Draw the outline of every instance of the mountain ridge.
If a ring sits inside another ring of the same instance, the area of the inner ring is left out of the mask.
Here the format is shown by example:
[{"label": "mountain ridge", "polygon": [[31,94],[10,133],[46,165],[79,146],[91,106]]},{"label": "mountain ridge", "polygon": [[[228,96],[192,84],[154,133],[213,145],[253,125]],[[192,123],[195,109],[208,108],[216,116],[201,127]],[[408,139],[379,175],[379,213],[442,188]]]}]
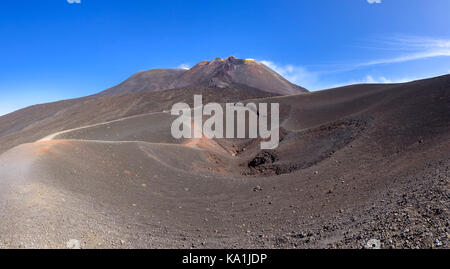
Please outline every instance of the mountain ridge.
[{"label": "mountain ridge", "polygon": [[116,96],[130,93],[149,92],[188,87],[236,88],[243,90],[242,85],[254,88],[277,95],[284,95],[299,94],[308,92],[305,88],[291,83],[280,75],[263,64],[251,59],[239,59],[231,56],[226,59],[217,58],[212,61],[201,61],[193,67],[189,69],[153,69],[136,73],[123,82],[118,85],[96,94],[98,96]]}]

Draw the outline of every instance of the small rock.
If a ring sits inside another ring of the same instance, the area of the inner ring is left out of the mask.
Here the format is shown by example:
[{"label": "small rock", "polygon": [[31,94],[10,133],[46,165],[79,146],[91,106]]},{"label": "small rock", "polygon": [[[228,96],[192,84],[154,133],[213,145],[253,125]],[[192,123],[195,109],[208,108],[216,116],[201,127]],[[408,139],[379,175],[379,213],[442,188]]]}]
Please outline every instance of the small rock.
[{"label": "small rock", "polygon": [[81,245],[79,240],[74,239],[70,239],[66,244],[66,247],[69,249],[81,249]]},{"label": "small rock", "polygon": [[379,240],[375,239],[371,239],[367,242],[366,247],[369,249],[381,249],[381,242]]},{"label": "small rock", "polygon": [[259,186],[256,186],[253,190],[254,192],[261,191],[264,189],[262,187],[258,185]]}]

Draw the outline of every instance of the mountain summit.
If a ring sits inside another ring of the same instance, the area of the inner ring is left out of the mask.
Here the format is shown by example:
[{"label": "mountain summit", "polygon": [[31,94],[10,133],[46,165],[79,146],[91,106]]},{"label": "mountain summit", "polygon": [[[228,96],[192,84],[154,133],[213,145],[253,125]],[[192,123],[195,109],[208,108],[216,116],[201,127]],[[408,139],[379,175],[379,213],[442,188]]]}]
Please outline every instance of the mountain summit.
[{"label": "mountain summit", "polygon": [[98,95],[105,96],[114,96],[132,93],[155,91],[189,87],[226,88],[240,88],[244,89],[249,87],[276,95],[288,95],[305,93],[307,90],[290,82],[274,71],[265,65],[254,60],[250,59],[239,59],[231,56],[226,59],[217,58],[212,61],[203,61],[188,70],[182,69],[154,69],[137,73],[125,81],[118,85],[102,92]]}]

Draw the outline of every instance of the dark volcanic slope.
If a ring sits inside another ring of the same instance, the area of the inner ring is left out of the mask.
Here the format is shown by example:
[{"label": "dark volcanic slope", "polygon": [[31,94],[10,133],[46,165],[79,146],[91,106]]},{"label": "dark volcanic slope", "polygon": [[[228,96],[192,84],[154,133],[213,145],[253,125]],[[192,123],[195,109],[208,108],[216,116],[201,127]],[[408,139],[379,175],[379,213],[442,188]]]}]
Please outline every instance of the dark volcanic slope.
[{"label": "dark volcanic slope", "polygon": [[187,71],[182,69],[158,69],[137,73],[122,83],[100,93],[88,97],[32,106],[15,112],[0,118],[0,153],[22,143],[31,142],[55,132],[82,126],[140,114],[168,110],[174,103],[184,101],[191,104],[194,94],[202,94],[205,102],[235,102],[252,98],[257,98],[307,92],[306,90],[289,82],[262,64],[249,60],[242,60],[231,57],[225,60],[217,59],[212,62],[204,62]]},{"label": "dark volcanic slope", "polygon": [[213,61],[205,61],[198,64],[183,74],[175,81],[171,84],[173,88],[183,87],[191,85],[199,85],[219,87],[229,87],[233,85],[247,85],[264,91],[281,95],[290,95],[308,92],[307,90],[291,83],[266,66],[256,61],[248,59],[239,59],[232,57],[225,59],[218,58]]},{"label": "dark volcanic slope", "polygon": [[98,96],[116,96],[131,93],[158,91],[170,89],[190,87],[209,88],[232,88],[245,90],[249,87],[261,90],[276,95],[285,95],[298,94],[308,92],[306,89],[291,83],[266,66],[253,60],[230,57],[226,59],[217,58],[213,61],[204,61],[198,64],[189,70],[177,69],[157,69],[137,73],[119,85],[99,93]]},{"label": "dark volcanic slope", "polygon": [[202,94],[204,102],[235,102],[247,99],[272,96],[274,95],[250,87],[232,88],[214,88],[188,87],[179,89],[131,94],[119,96],[95,96],[32,106],[4,116],[0,118],[0,153],[15,146],[25,143],[33,142],[50,134],[60,131],[78,127],[122,118],[147,113],[169,110],[174,103],[185,102],[192,105],[194,94]]},{"label": "dark volcanic slope", "polygon": [[139,72],[120,84],[116,86],[106,90],[97,95],[102,96],[118,96],[131,93],[137,93],[157,91],[165,90],[173,88],[170,84],[174,81],[184,73],[187,71],[183,69],[154,69],[147,71]]},{"label": "dark volcanic slope", "polygon": [[450,75],[403,84],[379,85],[356,85],[308,94],[285,97],[269,97],[263,101],[280,102],[283,133],[279,148],[273,151],[259,151],[257,141],[204,139],[175,141],[168,136],[171,116],[163,112],[138,116],[57,133],[39,142],[20,145],[0,155],[0,247],[41,247],[64,248],[70,239],[78,240],[83,248],[198,247],[279,247],[283,248],[302,247],[365,247],[369,239],[379,239],[384,248],[449,247],[448,231],[450,183]]}]

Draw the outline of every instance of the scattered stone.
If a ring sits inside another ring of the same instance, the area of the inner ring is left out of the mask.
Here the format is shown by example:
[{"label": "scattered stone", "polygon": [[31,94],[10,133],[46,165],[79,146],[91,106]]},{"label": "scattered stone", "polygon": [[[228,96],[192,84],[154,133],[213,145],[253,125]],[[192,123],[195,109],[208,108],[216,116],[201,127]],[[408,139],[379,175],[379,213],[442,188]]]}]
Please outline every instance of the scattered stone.
[{"label": "scattered stone", "polygon": [[258,185],[259,186],[256,186],[253,190],[254,192],[261,191],[264,189],[262,187]]},{"label": "scattered stone", "polygon": [[74,239],[69,239],[71,240],[67,241],[66,246],[68,249],[81,249],[81,245],[79,240]]},{"label": "scattered stone", "polygon": [[379,240],[375,239],[371,239],[367,242],[366,247],[369,249],[381,249],[381,242]]}]

